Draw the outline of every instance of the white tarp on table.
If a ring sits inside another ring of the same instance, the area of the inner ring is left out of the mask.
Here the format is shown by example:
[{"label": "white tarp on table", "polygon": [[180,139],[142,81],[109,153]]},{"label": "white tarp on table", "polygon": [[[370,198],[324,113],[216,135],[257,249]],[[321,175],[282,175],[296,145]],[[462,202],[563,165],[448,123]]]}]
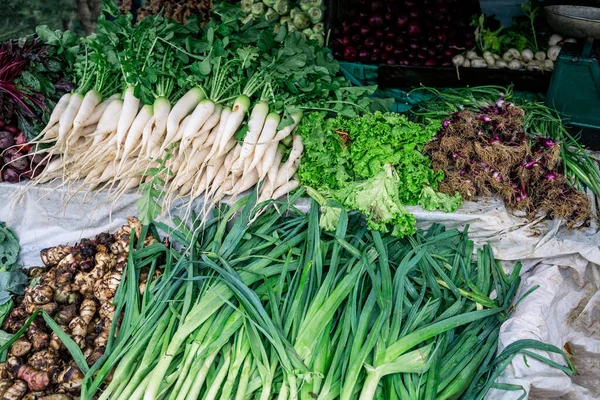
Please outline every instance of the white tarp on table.
[{"label": "white tarp on table", "polygon": [[[567,344],[573,353],[573,359],[579,372],[578,376],[570,377],[535,360],[517,356],[501,377],[502,381],[521,385],[527,390],[530,399],[600,399],[600,235],[595,224],[586,230],[568,231],[555,222],[530,223],[507,212],[501,201],[483,200],[476,203],[467,201],[456,213],[427,212],[417,207],[411,207],[420,228],[426,228],[433,223],[441,223],[450,228],[461,228],[469,224],[469,237],[478,244],[488,242],[492,245],[496,258],[505,261],[508,269],[514,260],[523,262],[521,294],[537,284],[541,287],[519,304],[514,314],[501,328],[500,344],[501,348],[516,340],[526,338],[541,340],[562,348]],[[11,202],[24,186],[0,183],[0,221],[4,221],[18,234],[22,247],[21,261],[27,266],[40,265],[39,251],[43,248],[59,244],[74,243],[82,238],[91,237],[100,232],[113,231],[125,223],[125,217],[136,214],[136,194],[125,194],[111,210],[111,201],[101,194],[90,203],[83,203],[83,195],[75,195],[65,207],[66,191],[50,186],[38,187],[26,192],[18,205]],[[488,399],[518,399],[520,392],[491,391]],[[559,357],[551,355],[554,360],[562,362]]]}]

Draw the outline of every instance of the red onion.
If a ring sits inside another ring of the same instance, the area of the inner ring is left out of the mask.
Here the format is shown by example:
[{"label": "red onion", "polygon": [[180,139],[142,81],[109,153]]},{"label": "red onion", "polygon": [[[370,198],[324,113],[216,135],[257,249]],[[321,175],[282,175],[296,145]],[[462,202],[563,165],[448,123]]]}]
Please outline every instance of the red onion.
[{"label": "red onion", "polygon": [[436,61],[430,59],[425,62],[425,66],[429,66],[432,67],[437,65]]},{"label": "red onion", "polygon": [[421,33],[421,25],[417,22],[411,22],[409,25],[409,35],[413,36],[414,37],[419,36]]},{"label": "red onion", "polygon": [[367,37],[364,42],[365,47],[371,49],[375,47],[377,43],[376,39],[373,37]]},{"label": "red onion", "polygon": [[394,44],[390,43],[386,43],[383,49],[384,51],[389,53],[394,51]]},{"label": "red onion", "polygon": [[372,27],[379,27],[383,26],[384,22],[384,21],[383,17],[379,14],[376,14],[369,17],[369,25]]},{"label": "red onion", "polygon": [[367,25],[362,25],[360,28],[360,35],[363,36],[367,35],[369,33],[370,29],[371,28]]},{"label": "red onion", "polygon": [[444,128],[448,127],[450,125],[451,121],[449,120],[444,120],[442,125],[443,125]]},{"label": "red onion", "polygon": [[355,48],[351,46],[347,46],[344,50],[344,60],[348,62],[354,62],[356,59],[357,53],[356,55],[356,50]]},{"label": "red onion", "polygon": [[396,25],[398,28],[402,28],[406,26],[408,24],[409,20],[409,19],[408,15],[404,14],[399,14],[397,17],[396,21]]},{"label": "red onion", "polygon": [[545,175],[545,179],[550,180],[555,180],[557,177],[556,173],[552,172],[554,171],[550,171]]},{"label": "red onion", "polygon": [[362,63],[366,63],[370,61],[371,56],[370,52],[366,50],[361,50],[363,51],[359,51],[358,56],[358,61]]}]

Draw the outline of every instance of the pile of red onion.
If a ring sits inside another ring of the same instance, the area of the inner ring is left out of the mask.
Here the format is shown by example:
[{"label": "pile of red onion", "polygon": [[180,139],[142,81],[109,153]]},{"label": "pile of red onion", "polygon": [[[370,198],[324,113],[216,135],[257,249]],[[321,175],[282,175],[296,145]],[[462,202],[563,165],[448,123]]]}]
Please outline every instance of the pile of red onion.
[{"label": "pile of red onion", "polygon": [[25,180],[30,179],[41,172],[43,168],[42,162],[44,157],[40,154],[35,155],[29,154],[32,146],[28,144],[24,134],[16,126],[4,124],[0,119],[0,182],[16,183]]},{"label": "pile of red onion", "polygon": [[471,16],[480,13],[479,2],[470,0],[360,0],[358,2],[346,4],[340,25],[334,30],[329,44],[336,59],[351,62],[358,62],[368,64],[382,64],[424,66],[451,66],[453,57],[465,49],[475,46],[473,29],[470,25]]}]

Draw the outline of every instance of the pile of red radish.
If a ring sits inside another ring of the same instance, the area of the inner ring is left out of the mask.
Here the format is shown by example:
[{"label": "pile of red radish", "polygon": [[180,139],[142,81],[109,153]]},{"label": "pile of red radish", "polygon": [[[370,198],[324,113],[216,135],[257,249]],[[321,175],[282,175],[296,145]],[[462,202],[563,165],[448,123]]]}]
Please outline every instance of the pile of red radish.
[{"label": "pile of red radish", "polygon": [[471,48],[475,46],[473,29],[470,25],[471,16],[480,13],[479,2],[471,0],[360,0],[355,3],[349,3],[344,6],[341,23],[333,32],[329,45],[335,57],[339,60],[369,64],[387,64],[421,66],[451,66],[453,57],[465,49]]},{"label": "pile of red radish", "polygon": [[31,145],[28,144],[24,134],[15,126],[6,124],[0,121],[0,182],[16,183],[25,180],[30,179],[35,175],[39,174],[44,167],[39,164],[43,158],[42,154],[34,155],[27,155],[31,149]]}]

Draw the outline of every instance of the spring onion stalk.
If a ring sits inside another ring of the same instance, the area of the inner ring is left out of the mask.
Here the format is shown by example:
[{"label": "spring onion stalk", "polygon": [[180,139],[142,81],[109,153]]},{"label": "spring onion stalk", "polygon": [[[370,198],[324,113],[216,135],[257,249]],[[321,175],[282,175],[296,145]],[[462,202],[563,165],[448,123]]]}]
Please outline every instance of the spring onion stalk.
[{"label": "spring onion stalk", "polygon": [[[482,398],[516,353],[527,354],[571,374],[575,370],[562,350],[533,341],[516,342],[494,359],[500,326],[512,311],[519,280],[520,264],[507,276],[487,245],[477,251],[465,233],[435,225],[404,240],[367,230],[359,217],[342,211],[336,232],[323,233],[319,226],[319,209],[315,202],[307,215],[299,212],[287,203],[278,203],[279,213],[273,209],[255,209],[255,195],[231,206],[219,208],[204,226],[172,228],[158,223],[152,225],[173,237],[187,250],[180,252],[159,244],[144,248],[132,243],[129,264],[114,302],[125,321],[107,346],[113,350],[88,370],[82,391],[82,400],[93,397],[107,374],[114,369],[114,378],[102,394],[100,399],[262,399],[393,399]],[[149,284],[143,297],[133,293],[142,267],[163,268],[162,276]],[[548,359],[528,349],[554,352],[566,358],[566,365]]]}]

